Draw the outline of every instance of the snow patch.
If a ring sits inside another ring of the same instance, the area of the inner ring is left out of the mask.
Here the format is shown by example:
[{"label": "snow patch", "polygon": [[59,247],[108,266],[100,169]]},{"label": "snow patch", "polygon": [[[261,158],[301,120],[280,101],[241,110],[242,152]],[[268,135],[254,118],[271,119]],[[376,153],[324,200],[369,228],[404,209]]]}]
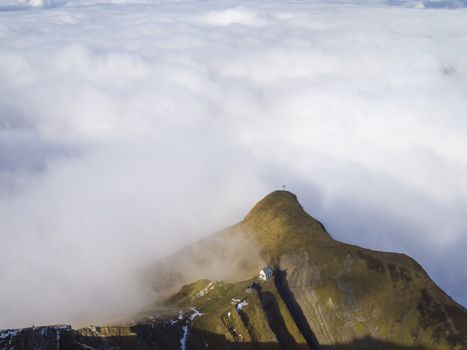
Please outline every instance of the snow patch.
[{"label": "snow patch", "polygon": [[96,349],[86,344],[84,344],[80,342],[76,341],[78,344],[80,346],[85,349],[90,350],[94,350]]},{"label": "snow patch", "polygon": [[60,336],[61,338],[60,330],[57,330],[56,337],[56,344],[58,350],[60,346]]},{"label": "snow patch", "polygon": [[214,289],[213,282],[210,282],[207,286],[196,294],[194,298],[198,298],[203,296],[207,294],[210,290]]},{"label": "snow patch", "polygon": [[181,339],[180,340],[180,349],[182,350],[186,350],[186,342],[188,335],[188,326],[186,325],[184,326],[183,327],[183,335]]},{"label": "snow patch", "polygon": [[195,308],[192,308],[193,314],[188,318],[192,321],[194,321],[196,318],[201,316],[205,314],[200,312]]},{"label": "snow patch", "polygon": [[12,330],[8,330],[0,331],[0,340],[3,340],[11,337],[11,338],[16,336],[17,335],[21,332],[21,329],[10,329]]},{"label": "snow patch", "polygon": [[241,309],[246,306],[247,304],[248,306],[248,302],[245,300],[241,302],[236,305],[236,307],[237,311],[243,310]]}]

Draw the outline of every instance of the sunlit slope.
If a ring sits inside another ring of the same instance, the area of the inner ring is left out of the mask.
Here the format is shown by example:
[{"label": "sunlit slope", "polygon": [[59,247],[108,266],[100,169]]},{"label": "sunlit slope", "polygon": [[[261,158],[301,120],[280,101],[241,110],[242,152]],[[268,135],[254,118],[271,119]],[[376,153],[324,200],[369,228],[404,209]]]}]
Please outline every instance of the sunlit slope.
[{"label": "sunlit slope", "polygon": [[[464,349],[467,330],[467,315],[465,309],[440,290],[415,261],[406,255],[377,252],[332,240],[320,223],[306,214],[294,195],[288,192],[278,191],[269,195],[256,205],[240,225],[262,244],[262,254],[278,271],[306,319],[320,344],[350,344],[356,339],[368,337],[406,346],[421,346],[431,349]],[[366,348],[361,343],[358,348]]]}]

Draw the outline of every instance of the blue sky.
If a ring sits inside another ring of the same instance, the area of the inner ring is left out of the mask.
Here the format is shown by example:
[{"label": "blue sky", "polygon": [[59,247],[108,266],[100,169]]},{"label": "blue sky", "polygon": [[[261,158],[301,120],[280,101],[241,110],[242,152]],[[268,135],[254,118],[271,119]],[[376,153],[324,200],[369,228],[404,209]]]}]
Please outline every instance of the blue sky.
[{"label": "blue sky", "polygon": [[139,309],[149,295],[136,282],[134,270],[222,227],[238,222],[256,201],[269,192],[287,184],[311,214],[321,220],[336,239],[374,249],[403,252],[415,258],[447,293],[466,306],[467,190],[467,12],[464,1],[269,1],[7,0],[0,3],[0,272],[3,286],[0,295],[0,327],[93,320]]}]

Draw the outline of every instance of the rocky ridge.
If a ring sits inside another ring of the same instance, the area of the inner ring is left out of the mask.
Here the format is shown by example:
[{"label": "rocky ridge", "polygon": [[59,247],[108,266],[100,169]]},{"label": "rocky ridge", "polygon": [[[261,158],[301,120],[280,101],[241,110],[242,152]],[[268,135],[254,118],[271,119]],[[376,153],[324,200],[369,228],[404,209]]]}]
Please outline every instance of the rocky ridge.
[{"label": "rocky ridge", "polygon": [[[231,273],[228,280],[210,280],[202,279],[186,284],[161,303],[140,314],[136,320],[129,323],[100,327],[87,327],[75,330],[68,326],[54,326],[0,331],[0,349],[7,349],[283,349],[411,349],[415,350],[448,349],[462,350],[467,348],[467,312],[440,289],[414,260],[403,254],[379,252],[335,241],[321,223],[306,213],[292,193],[285,191],[277,191],[268,195],[251,210],[242,222],[218,233],[151,267],[147,272],[154,284],[154,290],[175,288],[181,281],[185,282],[191,276],[185,273],[188,266],[203,266],[208,263],[205,255],[227,255],[234,271],[242,271],[239,275]],[[223,244],[233,238],[250,241],[260,255],[260,259],[253,258],[251,250]],[[257,276],[259,264],[271,266],[275,272],[274,279],[261,282]]]}]

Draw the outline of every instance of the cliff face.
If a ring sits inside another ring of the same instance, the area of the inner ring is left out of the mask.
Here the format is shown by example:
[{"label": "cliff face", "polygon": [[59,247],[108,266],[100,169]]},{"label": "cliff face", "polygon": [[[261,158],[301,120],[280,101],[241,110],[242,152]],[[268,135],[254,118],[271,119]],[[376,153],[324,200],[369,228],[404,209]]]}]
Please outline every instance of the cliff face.
[{"label": "cliff face", "polygon": [[[334,241],[320,223],[305,212],[293,194],[285,191],[277,191],[267,196],[254,207],[242,222],[206,239],[174,256],[156,264],[148,270],[158,290],[163,285],[166,290],[188,280],[192,274],[186,272],[189,267],[195,270],[209,264],[210,255],[222,270],[229,269],[229,264],[235,267],[229,274],[229,281],[213,280],[201,280],[185,285],[164,302],[141,314],[134,323],[103,327],[91,327],[75,330],[68,327],[48,327],[0,332],[0,349],[148,349],[348,349],[466,349],[467,312],[435,285],[419,265],[410,257],[400,254],[378,252]],[[267,264],[275,269],[275,278],[264,282],[257,279],[258,268]],[[252,248],[259,253],[260,258],[255,257]],[[242,244],[227,244],[233,240]],[[225,255],[229,259],[217,259]]]}]

